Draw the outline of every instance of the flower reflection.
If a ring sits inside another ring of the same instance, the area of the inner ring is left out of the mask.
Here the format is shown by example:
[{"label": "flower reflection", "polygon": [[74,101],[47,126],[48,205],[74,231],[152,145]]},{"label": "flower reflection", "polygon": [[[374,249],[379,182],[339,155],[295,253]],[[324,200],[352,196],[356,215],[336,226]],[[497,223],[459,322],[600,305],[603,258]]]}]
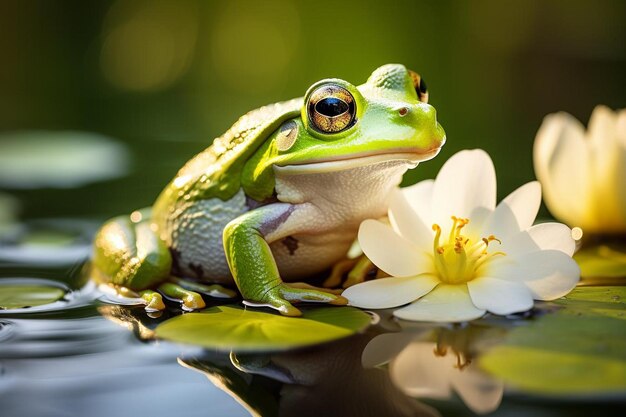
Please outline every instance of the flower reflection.
[{"label": "flower reflection", "polygon": [[497,409],[501,402],[503,394],[503,383],[482,371],[476,364],[474,350],[470,348],[470,342],[476,338],[476,328],[469,327],[458,330],[439,329],[437,342],[426,340],[421,335],[404,332],[383,334],[372,340],[364,351],[362,359],[364,367],[373,367],[387,363],[391,380],[404,394],[418,398],[428,398],[440,400],[450,399],[454,391],[472,411],[479,414],[489,413]]}]

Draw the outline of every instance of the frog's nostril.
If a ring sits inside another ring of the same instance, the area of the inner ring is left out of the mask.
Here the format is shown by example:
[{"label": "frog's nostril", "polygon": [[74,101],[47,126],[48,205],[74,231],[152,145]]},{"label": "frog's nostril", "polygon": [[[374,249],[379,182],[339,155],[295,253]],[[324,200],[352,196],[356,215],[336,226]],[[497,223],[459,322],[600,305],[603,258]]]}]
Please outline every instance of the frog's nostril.
[{"label": "frog's nostril", "polygon": [[400,116],[404,116],[408,114],[409,110],[407,107],[403,107],[398,110]]}]

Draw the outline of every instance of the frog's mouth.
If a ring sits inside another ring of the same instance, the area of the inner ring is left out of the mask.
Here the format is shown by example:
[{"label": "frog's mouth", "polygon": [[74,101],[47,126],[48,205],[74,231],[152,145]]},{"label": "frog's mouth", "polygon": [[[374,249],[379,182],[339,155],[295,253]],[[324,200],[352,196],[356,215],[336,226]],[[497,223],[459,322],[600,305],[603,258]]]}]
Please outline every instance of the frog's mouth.
[{"label": "frog's mouth", "polygon": [[301,174],[322,173],[347,170],[366,166],[395,161],[408,165],[407,169],[415,168],[420,162],[434,158],[440,152],[441,146],[424,152],[406,151],[399,150],[395,152],[353,154],[348,157],[339,155],[304,164],[294,164],[282,166],[274,165],[275,169],[281,173],[294,175]]}]

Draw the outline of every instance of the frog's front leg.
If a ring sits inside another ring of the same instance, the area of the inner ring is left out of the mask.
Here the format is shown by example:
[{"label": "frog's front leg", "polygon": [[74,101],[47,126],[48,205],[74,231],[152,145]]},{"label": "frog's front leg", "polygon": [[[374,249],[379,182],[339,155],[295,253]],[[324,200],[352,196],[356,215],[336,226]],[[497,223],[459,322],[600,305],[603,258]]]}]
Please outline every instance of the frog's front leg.
[{"label": "frog's front leg", "polygon": [[297,223],[289,220],[298,207],[294,205],[283,203],[278,203],[261,207],[246,213],[230,222],[224,230],[223,238],[225,254],[234,279],[243,297],[250,302],[266,305],[276,309],[284,315],[291,316],[297,316],[302,313],[289,302],[311,301],[324,302],[337,305],[343,305],[348,302],[345,298],[320,289],[315,289],[293,284],[287,284],[282,281],[269,244],[275,241],[299,231]]}]

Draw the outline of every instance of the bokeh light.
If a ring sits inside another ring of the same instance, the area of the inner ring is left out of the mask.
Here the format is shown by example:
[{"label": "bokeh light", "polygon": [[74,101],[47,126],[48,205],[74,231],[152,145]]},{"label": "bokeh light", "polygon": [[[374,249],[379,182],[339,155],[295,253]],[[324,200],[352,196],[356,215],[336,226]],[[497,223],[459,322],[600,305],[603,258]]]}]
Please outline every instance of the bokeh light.
[{"label": "bokeh light", "polygon": [[105,33],[100,57],[103,74],[114,86],[124,89],[140,91],[152,91],[166,88],[183,76],[192,62],[198,31],[197,7],[189,1],[172,2],[163,0],[151,1],[144,0],[131,2],[119,1],[112,6],[104,21],[104,29]]}]

